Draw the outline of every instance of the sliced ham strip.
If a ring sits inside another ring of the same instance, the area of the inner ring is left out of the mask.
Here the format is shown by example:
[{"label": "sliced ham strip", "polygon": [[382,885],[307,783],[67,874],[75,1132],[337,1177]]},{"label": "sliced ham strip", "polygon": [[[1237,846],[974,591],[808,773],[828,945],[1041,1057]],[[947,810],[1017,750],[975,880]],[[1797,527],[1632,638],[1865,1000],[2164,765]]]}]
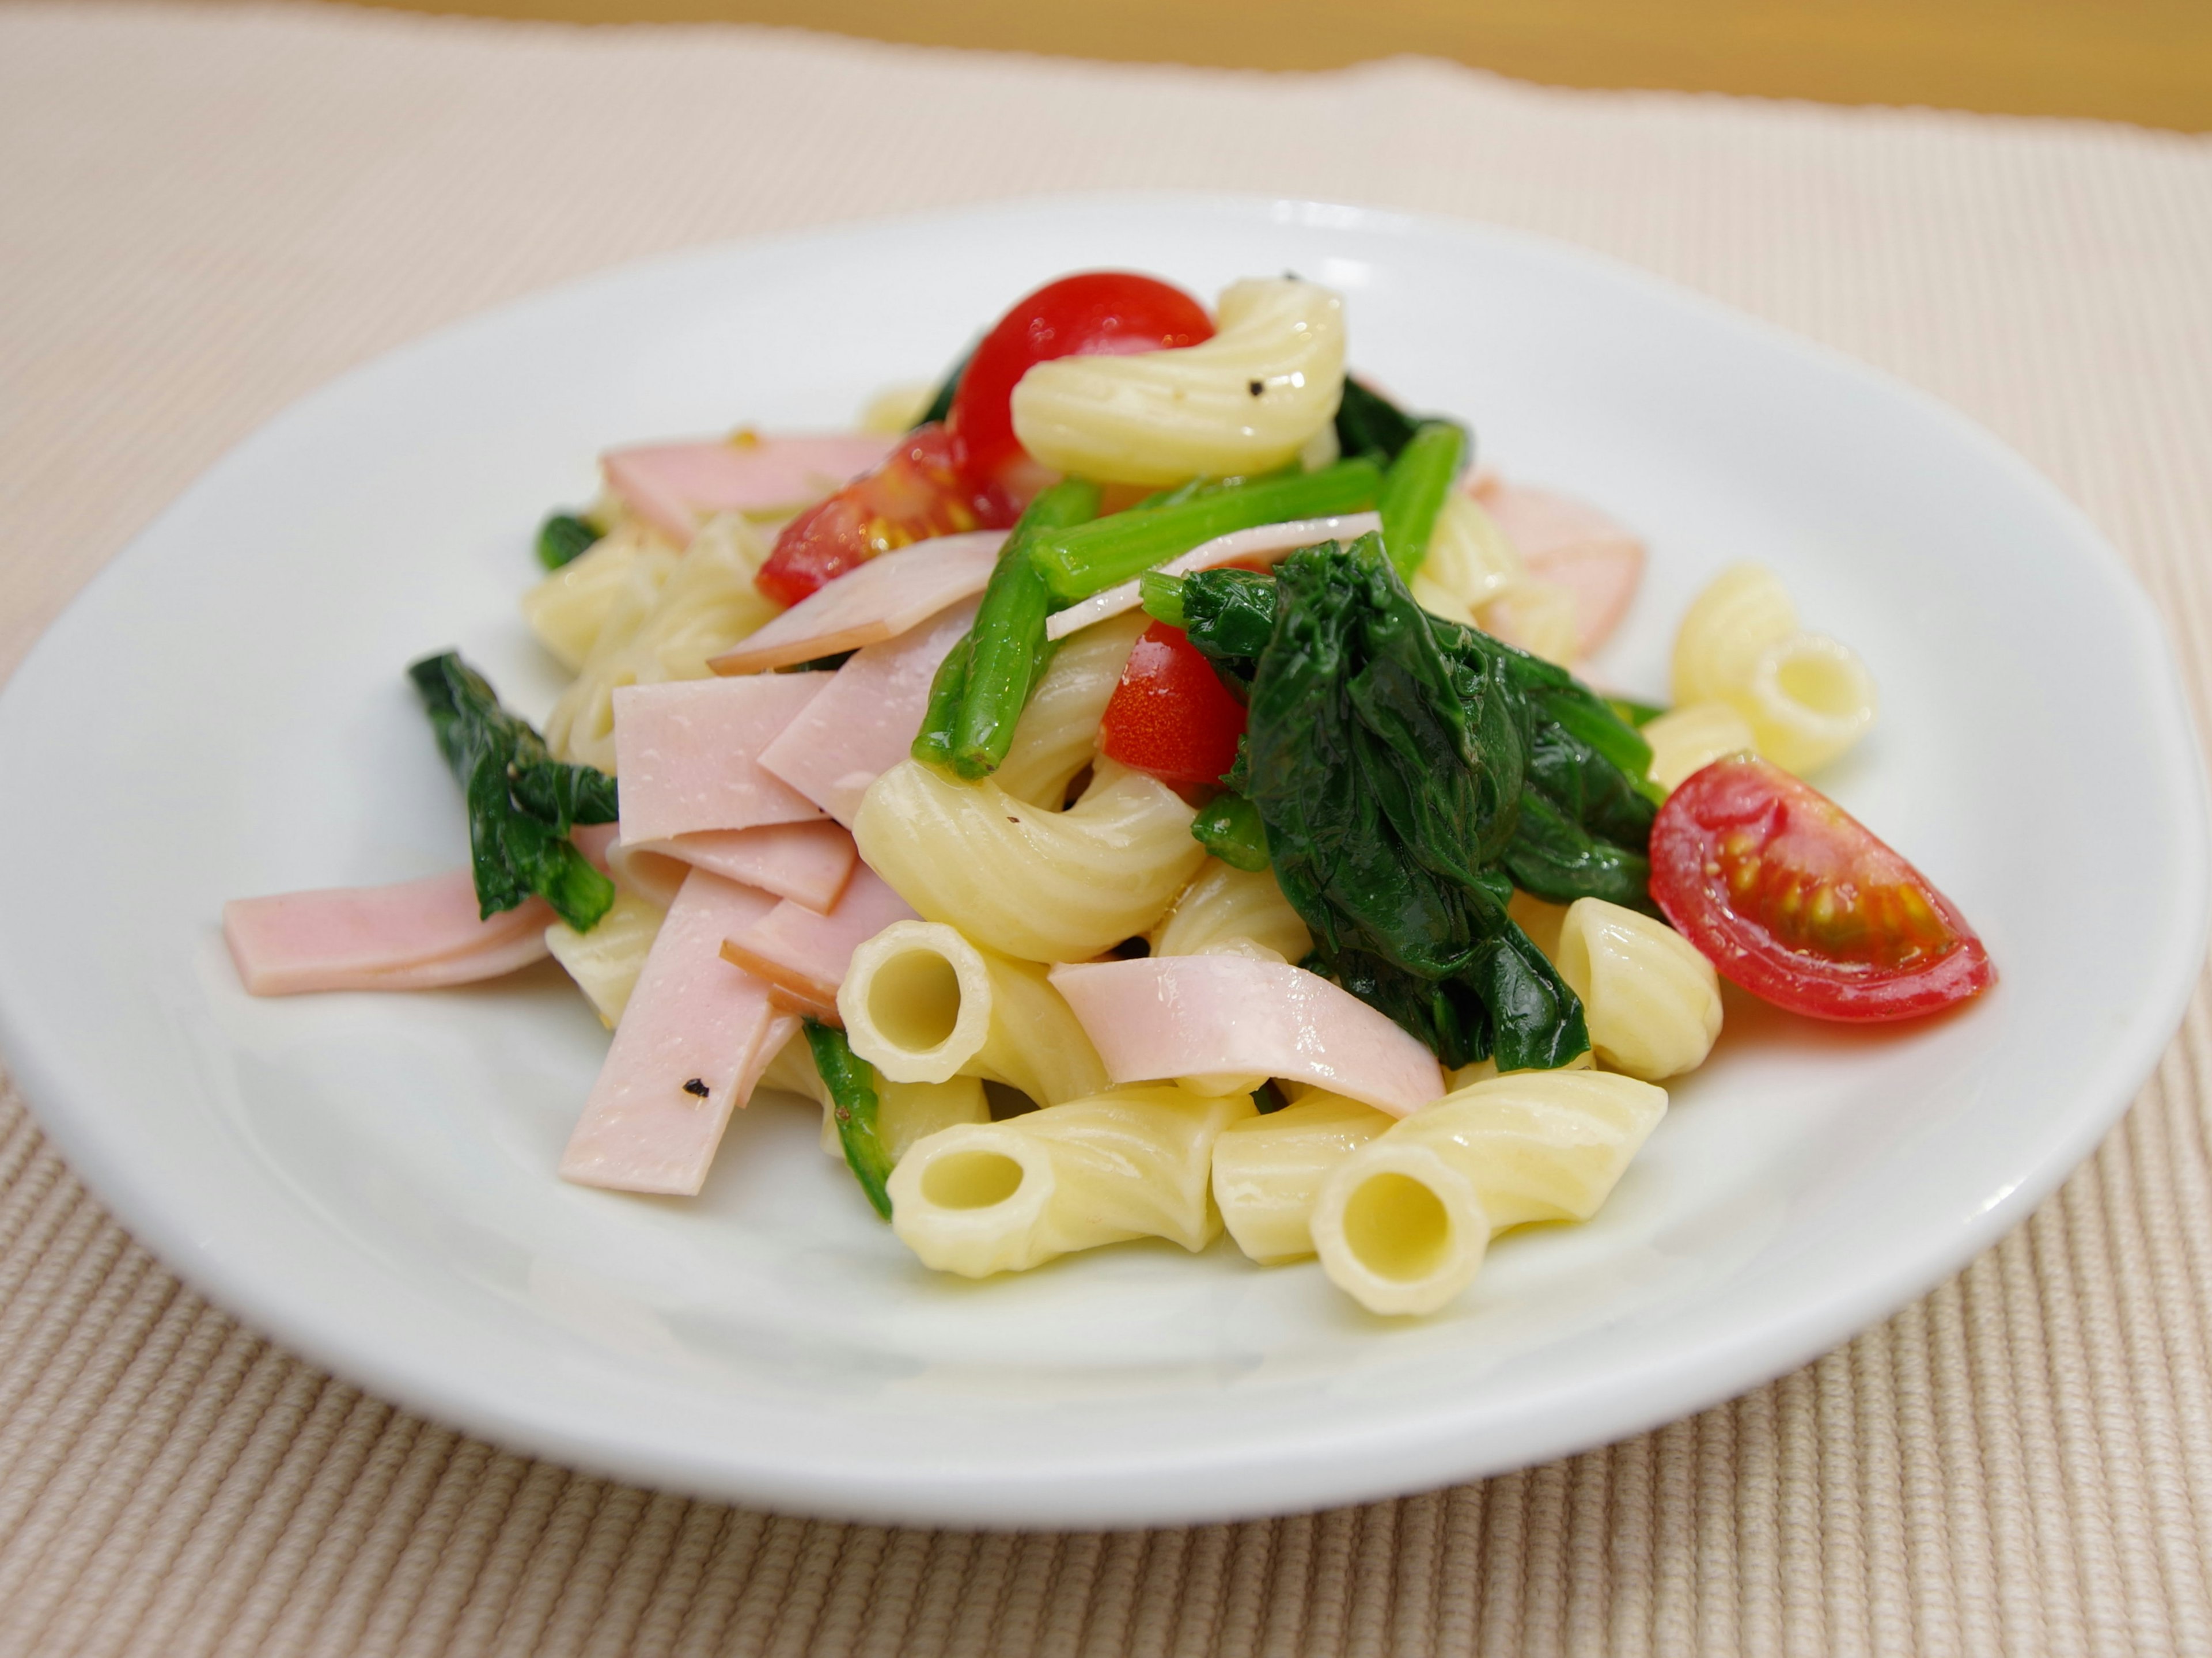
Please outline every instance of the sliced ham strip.
[{"label": "sliced ham strip", "polygon": [[980,601],[971,598],[898,639],[861,649],[836,672],[830,685],[761,753],[760,764],[849,829],[870,783],[906,757],[926,712],[931,684],[939,666],[974,621]]},{"label": "sliced ham strip", "polygon": [[720,511],[769,514],[808,505],[881,462],[893,440],[861,434],[775,437],[740,434],[732,438],[626,448],[608,452],[601,459],[606,487],[631,511],[683,545],[688,544],[700,522]]},{"label": "sliced ham strip", "polygon": [[775,906],[768,896],[696,869],[685,878],[650,950],[603,1066],[560,1164],[561,1176],[578,1183],[629,1191],[690,1195],[698,1193],[732,1109],[744,1102],[771,1054],[781,1016],[770,1005],[765,983],[721,959],[722,939],[747,930]]},{"label": "sliced ham strip", "polygon": [[548,904],[536,898],[489,920],[481,920],[471,873],[463,870],[393,885],[312,890],[228,902],[222,921],[226,941],[246,990],[258,997],[343,990],[420,990],[477,981],[513,972],[547,956],[544,932],[556,917]]},{"label": "sliced ham strip", "polygon": [[1382,1014],[1321,976],[1285,963],[1224,955],[1155,957],[1059,966],[1048,975],[1090,1036],[1115,1084],[1193,1076],[1263,1076],[1311,1083],[1402,1118],[1444,1094],[1444,1075],[1429,1049]]},{"label": "sliced ham strip", "polygon": [[1479,477],[1470,491],[1522,556],[1530,579],[1568,589],[1575,596],[1577,656],[1588,656],[1608,638],[1625,614],[1640,581],[1646,552],[1641,541],[1605,514],[1573,498],[1546,490],[1507,483],[1490,473]]},{"label": "sliced ham strip", "polygon": [[[1365,513],[1258,526],[1223,535],[1158,567],[1159,573],[1176,575],[1238,563],[1271,564],[1304,547],[1330,539],[1348,541],[1381,527],[1379,513]],[[1102,592],[1050,616],[1046,626],[1048,639],[1058,641],[1093,624],[1137,608],[1141,602],[1139,581],[1133,580]]]},{"label": "sliced ham strip", "polygon": [[787,994],[782,999],[835,1023],[836,998],[854,948],[895,922],[921,919],[880,877],[864,865],[856,869],[841,899],[827,915],[817,914],[787,900],[744,932],[726,939],[722,947],[722,956]]},{"label": "sliced ham strip", "polygon": [[819,914],[829,912],[844,890],[858,861],[852,835],[836,823],[817,822],[768,825],[745,829],[696,832],[620,848],[626,872],[647,896],[656,888],[680,884],[683,866],[700,868],[744,885],[759,888]]},{"label": "sliced ham strip", "polygon": [[757,763],[760,754],[831,681],[830,673],[807,673],[673,682],[617,688],[613,699],[623,841],[635,845],[702,831],[737,829],[819,819],[820,809]]},{"label": "sliced ham strip", "polygon": [[1006,531],[986,531],[934,538],[878,556],[841,576],[763,626],[735,648],[708,661],[717,675],[744,675],[793,665],[899,637],[951,606],[983,592]]}]

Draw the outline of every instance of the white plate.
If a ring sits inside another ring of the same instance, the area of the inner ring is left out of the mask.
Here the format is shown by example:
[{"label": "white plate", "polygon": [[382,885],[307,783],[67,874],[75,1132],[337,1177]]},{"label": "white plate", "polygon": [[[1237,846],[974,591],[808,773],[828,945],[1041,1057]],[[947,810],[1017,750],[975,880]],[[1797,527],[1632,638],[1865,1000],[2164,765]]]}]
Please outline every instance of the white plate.
[{"label": "white plate", "polygon": [[[373,364],[301,403],[228,456],[104,574],[45,638],[0,698],[0,866],[11,872],[0,943],[0,1045],[60,1148],[123,1221],[190,1281],[276,1338],[364,1387],[495,1441],[613,1475],[788,1509],[923,1522],[1091,1526],[1249,1515],[1422,1489],[1577,1450],[1694,1410],[1801,1363],[1938,1281],[2026,1215],[2098,1143],[2174,1029],[2203,956],[2207,900],[2203,786],[2174,670],[2150,606],[2087,522],[2021,462],[1956,415],[1884,379],[1622,268],[1499,232],[1306,203],[1156,198],[1038,202],[702,252],[616,272],[480,318]],[[516,616],[538,514],[588,495],[600,446],[732,424],[836,425],[882,382],[931,375],[1009,300],[1050,274],[1100,264],[1158,270],[1205,293],[1240,275],[1294,269],[1346,294],[1355,360],[1413,404],[1463,412],[1499,467],[1585,494],[1650,537],[1649,585],[1601,671],[1628,688],[1662,690],[1666,641],[1688,595],[1723,563],[1757,557],[1782,571],[1810,623],[1856,645],[1883,688],[1878,732],[1823,783],[1953,895],[1983,932],[2003,982],[1964,1016],[1867,1035],[1813,1025],[1732,1000],[1724,1038],[1595,1224],[1506,1239],[1462,1302],[1418,1323],[1366,1317],[1306,1265],[1261,1271],[1233,1253],[1126,1245],[982,1285],[932,1278],[909,1260],[817,1145],[812,1110],[765,1099],[741,1118],[697,1201],[641,1199],[562,1185],[551,1171],[606,1039],[553,968],[463,993],[252,1001],[237,987],[216,927],[226,896],[414,877],[463,861],[463,817],[401,670],[425,650],[458,643],[523,708],[542,713],[557,682]]]}]

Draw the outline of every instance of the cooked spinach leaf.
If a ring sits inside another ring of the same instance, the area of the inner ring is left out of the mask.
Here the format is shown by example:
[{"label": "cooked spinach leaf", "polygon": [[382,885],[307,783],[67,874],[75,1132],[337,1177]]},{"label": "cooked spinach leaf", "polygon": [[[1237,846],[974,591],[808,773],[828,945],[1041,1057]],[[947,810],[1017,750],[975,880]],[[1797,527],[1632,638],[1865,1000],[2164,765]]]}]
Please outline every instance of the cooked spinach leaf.
[{"label": "cooked spinach leaf", "polygon": [[1334,423],[1340,454],[1345,457],[1365,457],[1383,466],[1394,462],[1414,434],[1418,422],[1387,399],[1347,374]]},{"label": "cooked spinach leaf", "polygon": [[916,427],[945,422],[948,417],[961,380],[975,353],[975,346],[971,344],[947,371],[916,423]]},{"label": "cooked spinach leaf", "polygon": [[1503,1069],[1559,1066],[1589,1045],[1579,1001],[1505,913],[1514,885],[1558,901],[1589,895],[1646,908],[1644,852],[1654,809],[1641,786],[1650,750],[1635,732],[1565,671],[1475,631],[1427,615],[1413,601],[1376,536],[1344,548],[1330,543],[1291,555],[1270,578],[1222,569],[1147,585],[1147,609],[1180,614],[1193,641],[1233,682],[1249,682],[1249,729],[1230,784],[1253,805],[1276,878],[1317,941],[1310,964],[1388,1013],[1455,1066],[1495,1053]]},{"label": "cooked spinach leaf", "polygon": [[562,512],[550,514],[540,525],[535,547],[540,564],[548,571],[559,569],[588,550],[603,535],[601,528],[584,515]]},{"label": "cooked spinach leaf", "polygon": [[1255,872],[1268,870],[1270,864],[1264,829],[1256,809],[1249,799],[1233,791],[1224,792],[1199,811],[1192,824],[1192,836],[1217,858],[1236,868]]},{"label": "cooked spinach leaf", "polygon": [[544,896],[564,922],[581,932],[593,926],[614,902],[614,884],[587,861],[567,837],[575,824],[615,822],[618,809],[615,779],[592,768],[555,762],[535,729],[502,708],[490,685],[454,653],[444,653],[411,664],[409,675],[422,697],[439,747],[464,790],[469,819],[474,879],[483,917],[514,908],[532,895]]},{"label": "cooked spinach leaf", "polygon": [[817,1071],[831,1097],[831,1114],[847,1163],[872,1206],[887,1221],[893,1209],[886,1185],[893,1163],[878,1133],[879,1100],[873,1066],[854,1053],[843,1031],[810,1017],[803,1024]]}]

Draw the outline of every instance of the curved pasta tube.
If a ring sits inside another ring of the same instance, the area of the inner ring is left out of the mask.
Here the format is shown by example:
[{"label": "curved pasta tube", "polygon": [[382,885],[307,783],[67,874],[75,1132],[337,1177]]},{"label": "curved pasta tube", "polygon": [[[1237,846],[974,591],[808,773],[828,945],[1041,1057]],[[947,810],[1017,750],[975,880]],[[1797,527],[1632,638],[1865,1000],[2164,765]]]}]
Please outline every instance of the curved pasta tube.
[{"label": "curved pasta tube", "polygon": [[1527,574],[1520,554],[1491,516],[1471,497],[1455,489],[1448,495],[1435,524],[1426,556],[1409,584],[1414,600],[1433,614],[1467,625],[1478,626],[1476,610],[1504,593]]},{"label": "curved pasta tube", "polygon": [[1759,659],[1769,647],[1784,642],[1798,630],[1796,610],[1778,575],[1756,563],[1740,563],[1723,570],[1693,600],[1677,630],[1672,660],[1673,695],[1677,706],[1711,701],[1733,701],[1735,693],[1748,683]]},{"label": "curved pasta tube", "polygon": [[1877,710],[1877,694],[1872,677],[1856,654],[1838,641],[1822,635],[1799,633],[1762,653],[1749,680],[1733,700],[1751,725],[1759,753],[1789,771],[1802,774],[1820,768],[1851,747],[1873,724]]},{"label": "curved pasta tube", "polygon": [[1158,781],[1102,759],[1085,797],[1063,813],[1018,801],[991,780],[961,783],[911,759],[883,774],[867,790],[853,828],[862,856],[921,916],[952,925],[970,939],[1007,955],[1042,963],[1082,962],[1149,928],[1160,918],[1206,854],[1189,834],[1195,811]]},{"label": "curved pasta tube", "polygon": [[627,890],[619,890],[611,908],[589,932],[580,932],[557,920],[548,926],[545,936],[550,951],[588,998],[604,1024],[611,1030],[618,1023],[665,914],[665,907]]},{"label": "curved pasta tube", "polygon": [[1482,629],[1532,654],[1562,666],[1571,666],[1577,656],[1578,641],[1577,599],[1572,589],[1556,584],[1524,578],[1515,580],[1479,609],[1476,618]]},{"label": "curved pasta tube", "polygon": [[1019,801],[1055,811],[1062,806],[1069,784],[1095,758],[1101,720],[1135,642],[1152,618],[1138,611],[1094,624],[1068,637],[1054,653],[1016,727],[1006,759],[993,775],[993,780]]},{"label": "curved pasta tube", "polygon": [[1195,1253],[1221,1230],[1209,1188],[1213,1147],[1223,1129],[1255,1114],[1249,1096],[1200,1100],[1172,1087],[1152,1085],[1115,1090],[998,1122],[947,1129],[920,1141],[898,1164],[888,1183],[894,1233],[931,1267],[973,1278],[1026,1269],[1060,1254],[1142,1236],[1164,1237]]},{"label": "curved pasta tube", "polygon": [[1648,777],[1669,793],[1698,770],[1729,754],[1755,749],[1758,742],[1748,721],[1730,702],[1713,701],[1682,705],[1648,722],[1641,731],[1652,752]]},{"label": "curved pasta tube", "polygon": [[544,727],[548,747],[559,758],[615,772],[612,692],[622,685],[708,677],[707,659],[727,651],[777,613],[778,607],[757,591],[753,580],[769,549],[763,531],[738,513],[719,514],[702,525],[690,546],[651,592],[623,590],[623,602],[611,607],[578,677],[557,701]]},{"label": "curved pasta tube", "polygon": [[550,653],[571,673],[581,671],[609,618],[619,612],[634,619],[642,615],[681,557],[679,552],[644,525],[633,521],[618,524],[577,558],[551,573],[524,595],[520,605],[526,621]]},{"label": "curved pasta tube", "polygon": [[1250,475],[1289,465],[1337,412],[1344,374],[1345,330],[1340,298],[1332,291],[1292,278],[1239,281],[1218,298],[1215,337],[1194,346],[1121,355],[1067,356],[1040,363],[1025,373],[1012,395],[1015,433],[1028,452],[1048,468],[1095,478],[1151,485],[1172,484],[1199,475]]},{"label": "curved pasta tube", "polygon": [[1742,564],[1726,570],[1694,600],[1678,633],[1673,662],[1677,703],[1724,701],[1744,717],[1761,755],[1794,773],[1814,770],[1846,751],[1872,725],[1878,708],[1875,682],[1857,656],[1837,640],[1798,630],[1795,608],[1777,575],[1756,564]]},{"label": "curved pasta tube", "polygon": [[1585,1220],[1597,1211],[1666,1109],[1665,1090],[1629,1077],[1593,1071],[1520,1073],[1462,1089],[1406,1118],[1337,1163],[1323,1181],[1310,1224],[1316,1250],[1328,1277],[1371,1311],[1384,1314],[1425,1314],[1442,1306],[1472,1281],[1494,1232],[1531,1221]]},{"label": "curved pasta tube", "polygon": [[1274,959],[1297,963],[1312,950],[1312,940],[1304,922],[1289,903],[1270,871],[1244,872],[1216,859],[1208,859],[1164,920],[1147,935],[1151,953],[1156,956],[1202,955],[1248,944],[1258,946]]},{"label": "curved pasta tube", "polygon": [[1227,1230],[1242,1253],[1267,1265],[1313,1254],[1310,1219],[1322,1181],[1339,1162],[1389,1128],[1396,1119],[1372,1107],[1317,1090],[1279,1111],[1232,1123],[1214,1143],[1212,1191]]},{"label": "curved pasta tube", "polygon": [[1043,968],[980,949],[948,925],[909,920],[895,923],[854,950],[838,994],[838,1009],[854,1051],[892,1082],[942,1084],[963,1072],[1005,1084],[1048,1106],[1096,1092],[1108,1085],[1104,1066],[1064,999],[1048,983]]},{"label": "curved pasta tube", "polygon": [[[949,1127],[989,1121],[988,1106],[981,1078],[959,1075],[941,1083],[902,1083],[878,1075],[875,1084],[878,1099],[877,1134],[893,1165],[919,1140]],[[842,1161],[845,1154],[832,1114],[835,1102],[820,1078],[803,1031],[787,1042],[765,1069],[757,1087],[781,1090],[812,1100],[823,1108],[821,1145],[825,1154]]]},{"label": "curved pasta tube", "polygon": [[1556,962],[1559,973],[1583,1003],[1591,1042],[1597,1057],[1610,1067],[1650,1082],[1691,1071],[1705,1061],[1723,1026],[1723,1010],[1716,968],[1695,947],[1664,923],[1603,900],[1584,897],[1568,908]]}]

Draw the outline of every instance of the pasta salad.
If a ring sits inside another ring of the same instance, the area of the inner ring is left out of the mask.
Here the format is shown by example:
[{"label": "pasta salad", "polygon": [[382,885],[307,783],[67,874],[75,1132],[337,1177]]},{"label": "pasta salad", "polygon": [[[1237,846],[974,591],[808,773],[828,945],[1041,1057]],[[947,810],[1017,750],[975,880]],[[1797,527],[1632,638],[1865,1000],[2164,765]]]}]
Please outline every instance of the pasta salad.
[{"label": "pasta salad", "polygon": [[453,652],[408,670],[466,802],[471,867],[403,885],[243,898],[225,907],[225,938],[250,993],[428,989],[491,978],[552,956],[613,1034],[558,1174],[613,1191],[696,1195],[733,1112],[763,1088],[811,1097],[855,1191],[930,1267],[979,1278],[1135,1237],[1206,1249],[1222,1235],[1261,1264],[1308,1259],[1372,1312],[1431,1313],[1466,1287],[1498,1231],[1595,1214],[1666,1111],[1666,1082],[1703,1065],[1723,1031],[1721,980],[1811,1018],[1918,1017],[1974,997],[1996,976],[1973,928],[1908,862],[1802,780],[1857,743],[1876,717],[1875,686],[1849,647],[1803,627],[1779,579],[1755,564],[1724,571],[1680,623],[1666,708],[1608,694],[1575,675],[1633,600],[1643,544],[1594,507],[1479,469],[1467,425],[1404,410],[1347,367],[1343,300],[1295,276],[1234,282],[1212,306],[1154,277],[1101,270],[1061,278],[1019,300],[936,387],[884,394],[849,434],[733,436],[609,452],[597,501],[545,519],[524,616],[571,678],[540,732]]}]

